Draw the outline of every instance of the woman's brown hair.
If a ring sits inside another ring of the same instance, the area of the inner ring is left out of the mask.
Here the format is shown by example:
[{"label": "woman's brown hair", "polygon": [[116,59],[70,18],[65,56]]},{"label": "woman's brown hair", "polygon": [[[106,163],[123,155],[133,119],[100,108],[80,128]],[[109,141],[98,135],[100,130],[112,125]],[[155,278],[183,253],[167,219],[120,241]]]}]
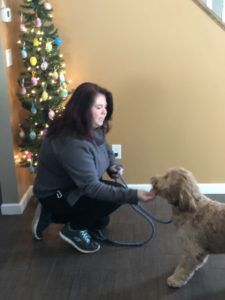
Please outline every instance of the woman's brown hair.
[{"label": "woman's brown hair", "polygon": [[66,135],[71,135],[75,134],[82,138],[92,138],[93,132],[93,122],[91,112],[91,108],[94,104],[95,98],[99,93],[105,95],[107,104],[107,113],[102,127],[105,133],[106,133],[110,130],[109,123],[112,117],[113,109],[113,97],[111,92],[106,89],[101,87],[96,84],[87,82],[80,85],[76,88],[68,103],[67,103],[63,112],[59,117],[55,119],[51,125],[48,130],[47,136],[54,136],[58,135],[62,133]]}]

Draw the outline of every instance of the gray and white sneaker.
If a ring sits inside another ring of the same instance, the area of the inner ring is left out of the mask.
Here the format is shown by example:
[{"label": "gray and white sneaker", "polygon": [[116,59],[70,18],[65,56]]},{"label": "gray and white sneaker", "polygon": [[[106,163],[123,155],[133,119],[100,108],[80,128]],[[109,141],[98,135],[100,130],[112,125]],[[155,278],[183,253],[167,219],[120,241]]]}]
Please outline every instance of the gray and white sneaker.
[{"label": "gray and white sneaker", "polygon": [[85,253],[92,253],[96,252],[100,249],[100,245],[95,241],[92,239],[87,230],[76,230],[71,228],[69,224],[70,223],[66,223],[63,227],[59,233],[59,234],[62,239],[70,244],[80,252]]}]

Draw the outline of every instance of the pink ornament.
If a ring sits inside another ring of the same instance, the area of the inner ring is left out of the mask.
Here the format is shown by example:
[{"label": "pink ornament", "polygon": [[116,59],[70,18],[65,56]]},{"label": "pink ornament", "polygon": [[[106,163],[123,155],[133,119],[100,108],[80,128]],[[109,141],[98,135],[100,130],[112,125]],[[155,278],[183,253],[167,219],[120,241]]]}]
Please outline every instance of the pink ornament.
[{"label": "pink ornament", "polygon": [[26,158],[29,159],[32,157],[32,153],[30,152],[29,152],[26,154]]},{"label": "pink ornament", "polygon": [[59,78],[61,83],[64,83],[65,81],[65,77],[63,73],[60,73]]},{"label": "pink ornament", "polygon": [[37,18],[35,21],[35,25],[38,27],[40,27],[42,24],[42,22],[40,18]]},{"label": "pink ornament", "polygon": [[47,2],[44,3],[44,8],[47,10],[51,10],[52,8],[51,4]]},{"label": "pink ornament", "polygon": [[43,136],[46,136],[48,131],[49,130],[45,129],[43,131]]},{"label": "pink ornament", "polygon": [[21,94],[24,95],[26,94],[26,89],[23,85],[23,87],[21,87]]},{"label": "pink ornament", "polygon": [[48,115],[49,119],[52,120],[54,119],[55,113],[54,111],[50,109]]},{"label": "pink ornament", "polygon": [[35,86],[38,84],[38,79],[36,77],[32,77],[31,80],[32,85]]},{"label": "pink ornament", "polygon": [[20,26],[20,31],[25,32],[26,30],[25,24],[21,23]]}]

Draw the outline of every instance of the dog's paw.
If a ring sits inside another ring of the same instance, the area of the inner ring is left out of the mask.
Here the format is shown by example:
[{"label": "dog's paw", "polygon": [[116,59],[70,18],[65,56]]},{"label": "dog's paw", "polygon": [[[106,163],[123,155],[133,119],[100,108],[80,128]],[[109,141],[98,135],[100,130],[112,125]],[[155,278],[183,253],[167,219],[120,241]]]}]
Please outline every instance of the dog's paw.
[{"label": "dog's paw", "polygon": [[176,288],[180,288],[186,284],[187,283],[187,279],[186,281],[179,279],[175,278],[175,276],[171,275],[173,276],[168,277],[167,279],[167,283],[169,287]]}]

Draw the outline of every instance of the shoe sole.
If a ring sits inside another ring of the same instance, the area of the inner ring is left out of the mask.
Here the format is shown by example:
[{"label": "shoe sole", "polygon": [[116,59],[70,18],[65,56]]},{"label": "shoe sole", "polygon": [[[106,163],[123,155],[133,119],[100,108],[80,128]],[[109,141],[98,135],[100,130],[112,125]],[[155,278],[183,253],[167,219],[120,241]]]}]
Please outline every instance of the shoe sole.
[{"label": "shoe sole", "polygon": [[37,230],[36,232],[37,228],[38,222],[40,218],[41,210],[41,206],[39,203],[36,209],[34,217],[32,223],[32,232],[36,240],[40,240],[39,241],[43,239],[43,238],[37,235]]},{"label": "shoe sole", "polygon": [[94,250],[84,250],[79,247],[72,241],[68,238],[60,231],[59,234],[62,239],[67,242],[71,245],[77,250],[82,253],[94,253],[100,250],[100,245],[98,245],[98,248]]}]

